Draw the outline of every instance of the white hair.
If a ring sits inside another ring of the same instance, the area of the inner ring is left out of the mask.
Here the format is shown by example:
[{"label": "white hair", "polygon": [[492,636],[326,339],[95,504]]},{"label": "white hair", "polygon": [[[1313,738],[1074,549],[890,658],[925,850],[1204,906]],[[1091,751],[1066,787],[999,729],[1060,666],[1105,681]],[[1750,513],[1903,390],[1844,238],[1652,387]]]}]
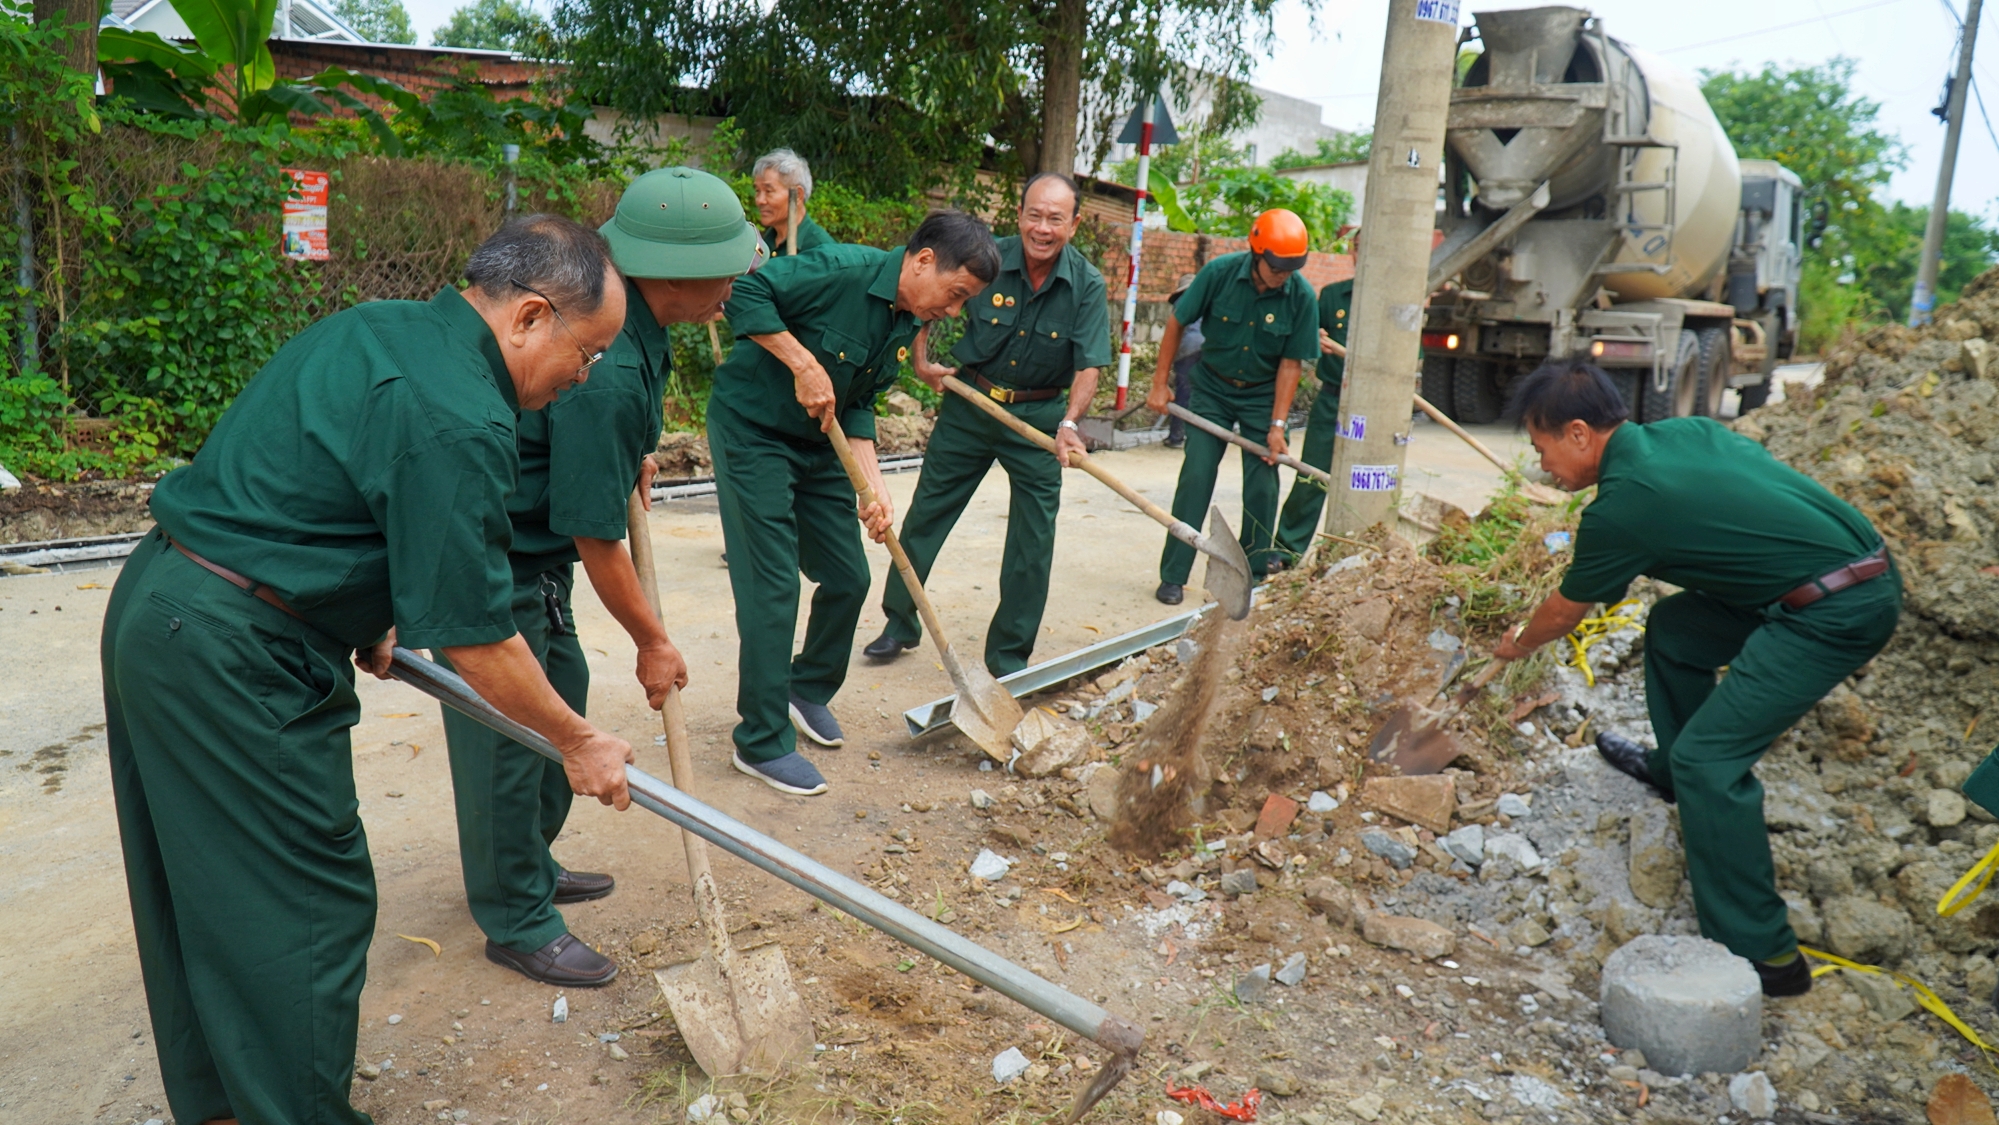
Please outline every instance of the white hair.
[{"label": "white hair", "polygon": [[754,162],[752,172],[753,178],[761,176],[766,170],[774,171],[782,183],[788,187],[798,189],[803,199],[809,199],[813,189],[812,175],[808,163],[794,151],[788,148],[777,148],[763,155]]}]

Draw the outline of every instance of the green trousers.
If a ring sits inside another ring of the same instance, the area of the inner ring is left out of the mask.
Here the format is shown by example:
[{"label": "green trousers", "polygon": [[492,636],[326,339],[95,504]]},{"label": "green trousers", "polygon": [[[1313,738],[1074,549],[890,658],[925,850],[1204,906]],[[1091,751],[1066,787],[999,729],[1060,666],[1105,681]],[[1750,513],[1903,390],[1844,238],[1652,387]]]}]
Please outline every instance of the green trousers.
[{"label": "green trousers", "polygon": [[[1295,476],[1279,517],[1275,543],[1278,553],[1293,562],[1311,546],[1318,531],[1326,493],[1325,484],[1301,472]],[[1339,426],[1339,389],[1322,384],[1310,410],[1302,443],[1296,455],[1306,464],[1322,470],[1330,470]]]},{"label": "green trousers", "polygon": [[[947,537],[995,462],[1006,471],[1010,486],[1009,518],[999,580],[1000,602],[985,634],[985,666],[996,676],[1019,671],[1029,663],[1047,602],[1063,471],[1055,457],[955,395],[946,395],[939,411],[936,426],[926,449],[921,477],[901,529],[901,541],[920,579],[925,581]],[[882,608],[888,619],[887,634],[912,646],[922,638],[922,626],[911,595],[898,574],[887,580]],[[1067,397],[1003,407],[1052,437],[1067,409]]]},{"label": "green trousers", "polygon": [[[708,431],[733,593],[739,644],[738,715],[732,741],[747,762],[771,761],[795,751],[795,734],[788,717],[790,693],[826,706],[844,683],[856,628],[868,594],[871,573],[862,543],[854,490],[830,444],[794,440],[740,417],[719,402],[711,402]],[[791,656],[800,596],[799,573],[815,584],[803,649]]]},{"label": "green trousers", "polygon": [[[1238,389],[1198,366],[1191,378],[1193,391],[1189,410],[1226,428],[1234,428],[1260,444],[1267,436],[1274,409],[1274,382]],[[1243,504],[1238,532],[1253,574],[1262,575],[1271,556],[1279,480],[1277,468],[1242,449]],[[1189,426],[1171,514],[1194,527],[1204,529],[1220,464],[1230,444],[1197,428]],[[1160,560],[1161,582],[1184,586],[1188,580],[1196,551],[1168,534]]]},{"label": "green trousers", "polygon": [[[567,817],[574,796],[562,766],[448,707],[442,709],[453,782],[463,876],[470,910],[484,933],[497,944],[526,954],[569,932],[553,901],[559,867],[549,851]],[[561,698],[579,714],[585,714],[590,672],[576,634],[571,606],[572,566],[564,565],[540,574],[516,578],[512,610],[515,623]]]},{"label": "green trousers", "polygon": [[1701,932],[1741,956],[1760,961],[1784,955],[1797,947],[1777,888],[1763,811],[1763,789],[1751,769],[1773,742],[1829,692],[1884,648],[1895,628],[1902,598],[1899,570],[1891,572],[1795,611],[1778,604],[1759,611],[1730,606],[1691,590],[1659,600],[1648,615],[1644,648],[1648,708],[1658,746],[1647,762],[1653,777],[1677,796],[1688,870]]},{"label": "green trousers", "polygon": [[361,993],[376,914],[374,877],[354,787],[349,729],[360,717],[348,649],[192,563],[155,530],[127,560],[109,602],[100,646],[111,776],[142,973],[162,1078],[173,1118],[190,1123],[237,1116],[247,1125],[358,1125],[371,1120],[349,1104]]}]

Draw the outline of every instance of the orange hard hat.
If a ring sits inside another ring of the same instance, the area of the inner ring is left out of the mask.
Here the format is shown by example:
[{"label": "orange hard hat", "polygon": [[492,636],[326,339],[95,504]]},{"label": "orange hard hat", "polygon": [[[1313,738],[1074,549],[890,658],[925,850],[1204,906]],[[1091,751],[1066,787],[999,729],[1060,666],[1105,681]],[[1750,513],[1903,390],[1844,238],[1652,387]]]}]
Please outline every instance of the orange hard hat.
[{"label": "orange hard hat", "polygon": [[1260,213],[1252,226],[1248,240],[1251,253],[1264,261],[1274,270],[1284,272],[1300,270],[1306,263],[1309,247],[1309,234],[1302,220],[1288,209],[1276,208]]}]

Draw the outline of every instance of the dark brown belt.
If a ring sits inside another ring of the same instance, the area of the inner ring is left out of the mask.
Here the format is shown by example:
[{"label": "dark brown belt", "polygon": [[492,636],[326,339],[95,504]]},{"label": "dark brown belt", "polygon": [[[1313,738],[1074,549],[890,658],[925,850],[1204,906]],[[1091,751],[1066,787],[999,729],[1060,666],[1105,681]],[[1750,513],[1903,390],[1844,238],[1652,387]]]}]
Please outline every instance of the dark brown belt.
[{"label": "dark brown belt", "polygon": [[1887,572],[1890,566],[1886,544],[1871,554],[1803,584],[1778,600],[1792,609],[1802,609],[1831,594],[1877,577]]},{"label": "dark brown belt", "polygon": [[168,539],[174,548],[198,565],[242,590],[303,622],[304,618],[283,601],[270,587],[252,581],[234,571],[207,560],[179,543]]},{"label": "dark brown belt", "polygon": [[1006,404],[1033,402],[1054,399],[1065,393],[1066,388],[1048,388],[1025,390],[1008,388],[999,386],[984,376],[975,374],[976,385],[995,401]]}]

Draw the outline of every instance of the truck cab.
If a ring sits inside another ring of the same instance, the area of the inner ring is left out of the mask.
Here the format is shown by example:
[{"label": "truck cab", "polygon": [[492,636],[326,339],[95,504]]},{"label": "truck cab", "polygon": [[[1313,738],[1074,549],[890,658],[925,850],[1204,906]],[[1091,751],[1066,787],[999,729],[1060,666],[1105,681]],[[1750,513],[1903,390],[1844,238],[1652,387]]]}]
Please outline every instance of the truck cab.
[{"label": "truck cab", "polygon": [[1741,159],[1742,180],[1741,208],[1729,263],[1726,297],[1738,320],[1736,370],[1728,382],[1740,392],[1744,411],[1764,404],[1775,364],[1794,355],[1798,328],[1798,298],[1801,279],[1804,226],[1801,179],[1774,160]]}]

